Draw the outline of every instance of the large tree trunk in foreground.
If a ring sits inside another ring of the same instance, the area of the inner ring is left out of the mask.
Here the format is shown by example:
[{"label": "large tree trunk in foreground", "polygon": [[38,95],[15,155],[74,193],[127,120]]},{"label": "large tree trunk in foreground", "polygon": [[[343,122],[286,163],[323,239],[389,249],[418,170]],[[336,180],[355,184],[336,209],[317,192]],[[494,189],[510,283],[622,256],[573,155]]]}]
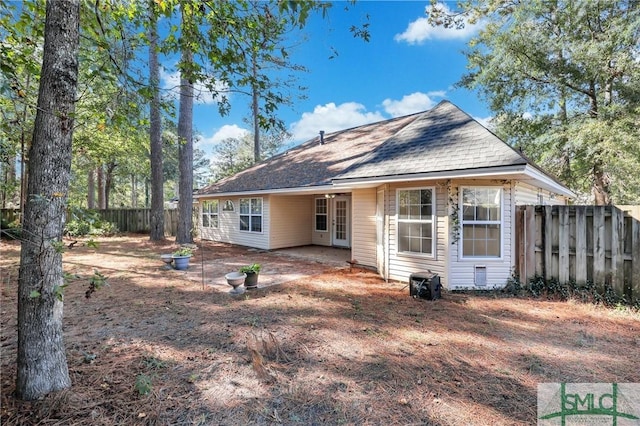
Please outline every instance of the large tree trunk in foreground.
[{"label": "large tree trunk in foreground", "polygon": [[[181,80],[178,128],[179,146],[179,186],[178,219],[176,242],[180,244],[189,243],[193,242],[192,232],[193,222],[193,139],[192,135],[193,107],[193,99],[194,93],[193,84],[186,78],[182,75]],[[182,61],[189,64],[192,60],[192,53],[185,47],[182,54]]]},{"label": "large tree trunk in foreground", "polygon": [[37,111],[32,145],[29,156],[30,162],[28,181],[29,194],[25,206],[18,292],[18,346],[16,391],[18,398],[29,400],[36,399],[50,392],[62,389],[70,386],[62,329],[63,305],[58,293],[63,283],[62,254],[52,243],[61,241],[65,218],[65,208],[70,179],[73,120],[78,72],[79,14],[79,0],[60,0],[46,2],[45,40]]},{"label": "large tree trunk in foreground", "polygon": [[157,48],[157,19],[155,13],[153,12],[154,4],[150,2],[149,66],[150,70],[150,83],[153,93],[150,108],[150,153],[151,175],[151,204],[150,227],[150,241],[164,240],[164,229],[163,164],[161,130],[160,97],[159,86],[160,75]]}]

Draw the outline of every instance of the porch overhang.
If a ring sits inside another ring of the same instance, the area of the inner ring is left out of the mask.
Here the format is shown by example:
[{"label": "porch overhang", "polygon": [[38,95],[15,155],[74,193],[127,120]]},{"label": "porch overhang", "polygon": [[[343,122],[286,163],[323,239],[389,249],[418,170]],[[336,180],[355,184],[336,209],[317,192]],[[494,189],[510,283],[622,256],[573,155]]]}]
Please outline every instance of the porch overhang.
[{"label": "porch overhang", "polygon": [[576,194],[537,169],[527,164],[498,167],[430,172],[403,175],[383,176],[377,176],[358,178],[334,179],[332,188],[337,191],[347,191],[359,188],[368,188],[390,183],[403,182],[410,182],[447,179],[505,179],[521,181],[547,190],[555,194],[575,199]]}]

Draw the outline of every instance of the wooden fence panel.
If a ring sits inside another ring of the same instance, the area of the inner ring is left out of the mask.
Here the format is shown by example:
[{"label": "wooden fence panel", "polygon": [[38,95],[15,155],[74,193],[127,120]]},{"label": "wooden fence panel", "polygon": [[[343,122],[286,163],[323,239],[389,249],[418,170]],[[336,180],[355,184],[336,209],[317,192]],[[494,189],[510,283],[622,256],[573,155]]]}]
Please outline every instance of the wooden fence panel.
[{"label": "wooden fence panel", "polygon": [[[96,210],[102,220],[115,223],[118,228],[121,232],[141,232],[145,233],[150,231],[150,209],[110,209],[106,210]],[[178,213],[176,209],[164,209],[164,227],[166,236],[176,236],[177,228]],[[0,216],[4,222],[11,222],[20,218],[20,210],[16,209],[0,209]]]},{"label": "wooden fence panel", "polygon": [[[515,272],[523,279],[529,279],[535,276],[543,276],[546,280],[555,279],[562,283],[573,281],[582,284],[590,281],[600,286],[609,285],[620,295],[625,294],[634,299],[640,299],[640,206],[624,206],[624,210],[612,206],[518,206],[515,223],[517,263]],[[537,264],[531,260],[533,256],[541,260]]]}]

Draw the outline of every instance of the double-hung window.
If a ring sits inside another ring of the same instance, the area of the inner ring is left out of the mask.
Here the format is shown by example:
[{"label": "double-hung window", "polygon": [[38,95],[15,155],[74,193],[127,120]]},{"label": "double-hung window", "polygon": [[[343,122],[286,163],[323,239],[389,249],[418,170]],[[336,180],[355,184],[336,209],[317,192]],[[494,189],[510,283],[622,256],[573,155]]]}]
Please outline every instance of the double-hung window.
[{"label": "double-hung window", "polygon": [[328,231],[328,200],[325,198],[315,198],[315,230],[319,232],[324,232]]},{"label": "double-hung window", "polygon": [[240,231],[258,232],[262,232],[262,224],[263,202],[262,198],[242,198],[239,202],[239,211]]},{"label": "double-hung window", "polygon": [[501,258],[502,222],[501,218],[502,202],[502,189],[494,187],[471,187],[462,189],[462,199],[461,203],[462,215],[462,256],[468,258]]},{"label": "double-hung window", "polygon": [[406,189],[398,190],[397,195],[397,207],[398,217],[397,224],[398,252],[403,253],[409,253],[424,254],[433,256],[434,252],[435,212],[434,192],[433,188],[419,188],[415,189]]},{"label": "double-hung window", "polygon": [[203,227],[210,228],[219,228],[219,204],[218,200],[209,200],[207,201],[203,201],[202,206],[202,221]]}]

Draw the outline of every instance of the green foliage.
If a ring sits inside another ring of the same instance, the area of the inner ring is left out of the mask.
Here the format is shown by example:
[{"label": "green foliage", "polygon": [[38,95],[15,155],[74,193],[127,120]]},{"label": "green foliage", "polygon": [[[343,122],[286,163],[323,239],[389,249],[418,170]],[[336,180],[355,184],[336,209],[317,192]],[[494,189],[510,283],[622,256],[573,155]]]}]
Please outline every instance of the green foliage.
[{"label": "green foliage", "polygon": [[146,395],[150,393],[152,389],[152,379],[149,375],[145,374],[139,374],[136,378],[134,387],[137,392],[141,395]]},{"label": "green foliage", "polygon": [[98,290],[108,285],[107,279],[103,274],[96,270],[93,275],[89,280],[89,287],[85,294],[85,298],[90,298],[93,293]]},{"label": "green foliage", "polygon": [[41,296],[41,294],[40,292],[36,290],[32,290],[29,295],[29,298],[33,299]]},{"label": "green foliage", "polygon": [[0,220],[0,238],[5,238],[13,240],[20,240],[22,233],[22,228],[17,219],[9,222],[4,219]]},{"label": "green foliage", "polygon": [[259,273],[261,269],[261,264],[256,263],[252,263],[254,264],[244,266],[239,269],[239,272],[244,273]]},{"label": "green foliage", "polygon": [[636,0],[586,1],[579,2],[564,0],[551,2],[540,0],[513,2],[482,0],[475,2],[460,1],[455,12],[449,13],[436,0],[432,0],[432,5],[428,10],[430,23],[458,29],[470,22],[482,22],[483,28],[470,42],[466,54],[470,72],[459,82],[460,86],[479,91],[495,113],[496,133],[514,146],[521,148],[530,158],[560,178],[580,196],[579,202],[633,204],[640,202],[640,143],[640,70],[637,53],[640,48],[640,9]]},{"label": "green foliage", "polygon": [[572,299],[584,303],[590,303],[602,305],[609,307],[630,307],[636,310],[640,310],[640,299],[636,298],[634,303],[625,295],[620,295],[616,293],[610,284],[597,285],[589,281],[579,286],[574,280],[563,284],[554,279],[546,280],[541,276],[536,276],[530,279],[526,284],[521,282],[518,277],[512,275],[505,288],[501,292],[518,296],[529,296],[539,298],[544,297],[553,299],[566,300]]},{"label": "green foliage", "polygon": [[180,248],[173,252],[172,255],[175,257],[193,256],[193,249],[188,247],[180,247]]},{"label": "green foliage", "polygon": [[101,220],[99,213],[97,211],[80,208],[72,208],[70,212],[71,219],[65,224],[65,234],[74,237],[87,236],[85,235],[96,236],[111,236],[116,234],[119,232],[116,225],[113,223]]}]

